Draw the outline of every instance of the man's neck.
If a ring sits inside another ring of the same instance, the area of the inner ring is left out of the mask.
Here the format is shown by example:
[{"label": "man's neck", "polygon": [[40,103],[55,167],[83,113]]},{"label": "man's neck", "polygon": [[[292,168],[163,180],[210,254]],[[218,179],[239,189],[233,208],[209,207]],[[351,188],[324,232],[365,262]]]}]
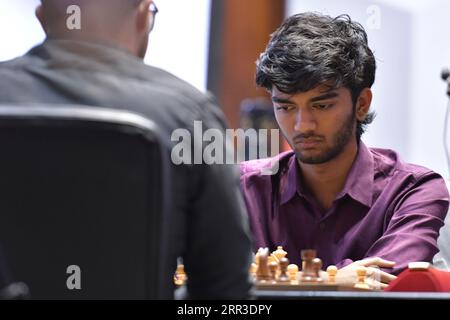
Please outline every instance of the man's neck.
[{"label": "man's neck", "polygon": [[129,41],[123,41],[120,39],[107,35],[99,33],[94,34],[84,33],[66,32],[58,33],[54,33],[46,36],[50,39],[59,40],[70,40],[88,42],[105,45],[111,47],[119,49],[133,55],[138,56],[138,54],[134,48]]},{"label": "man's neck", "polygon": [[336,197],[343,189],[348,176],[358,152],[358,143],[353,139],[338,156],[327,162],[322,164],[306,164],[298,161],[303,181],[307,189],[314,197],[322,208],[326,211],[330,209]]}]

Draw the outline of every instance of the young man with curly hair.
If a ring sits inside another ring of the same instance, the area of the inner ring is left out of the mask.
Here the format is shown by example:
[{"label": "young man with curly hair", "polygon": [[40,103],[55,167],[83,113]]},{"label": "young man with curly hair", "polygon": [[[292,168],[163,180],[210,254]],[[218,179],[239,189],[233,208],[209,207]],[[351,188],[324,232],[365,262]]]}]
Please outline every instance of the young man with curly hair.
[{"label": "young man with curly hair", "polygon": [[403,162],[394,150],[369,148],[360,140],[365,128],[374,118],[370,110],[376,66],[374,55],[368,45],[367,35],[362,26],[345,15],[334,18],[316,13],[301,13],[288,18],[272,36],[269,44],[257,63],[256,83],[271,93],[276,118],[282,132],[293,150],[277,156],[278,172],[272,176],[261,175],[261,169],[274,164],[274,158],[246,162],[241,164],[241,186],[248,210],[256,248],[283,246],[292,262],[299,264],[301,249],[316,249],[325,266],[333,264],[339,268],[343,281],[354,282],[355,266],[366,266],[369,274],[377,279],[382,288],[412,261],[431,261],[437,250],[437,239],[448,208],[449,198],[445,183],[441,176],[426,168]]}]

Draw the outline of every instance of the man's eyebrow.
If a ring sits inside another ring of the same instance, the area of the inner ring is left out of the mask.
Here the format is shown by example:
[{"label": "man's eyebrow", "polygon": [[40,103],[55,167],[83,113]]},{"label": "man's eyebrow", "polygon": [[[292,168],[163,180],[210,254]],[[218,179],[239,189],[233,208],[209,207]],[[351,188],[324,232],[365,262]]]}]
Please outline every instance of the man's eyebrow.
[{"label": "man's eyebrow", "polygon": [[[335,91],[331,91],[324,94],[314,97],[309,100],[309,103],[311,103],[319,101],[337,97],[339,94]],[[272,101],[275,103],[280,103],[295,104],[295,102],[294,102],[288,98],[284,98],[276,96],[272,96]]]},{"label": "man's eyebrow", "polygon": [[330,91],[332,92],[328,92],[322,95],[311,98],[309,101],[311,103],[319,101],[328,99],[337,97],[339,94],[335,91]]},{"label": "man's eyebrow", "polygon": [[276,103],[281,103],[294,104],[294,102],[293,101],[288,99],[289,98],[283,98],[275,96],[272,96],[272,101]]}]

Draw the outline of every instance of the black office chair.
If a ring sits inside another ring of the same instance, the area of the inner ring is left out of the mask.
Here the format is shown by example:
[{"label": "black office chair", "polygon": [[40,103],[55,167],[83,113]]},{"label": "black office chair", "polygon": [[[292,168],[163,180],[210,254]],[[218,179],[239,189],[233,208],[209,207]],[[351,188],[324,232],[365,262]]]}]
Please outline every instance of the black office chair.
[{"label": "black office chair", "polygon": [[169,278],[163,276],[161,253],[164,248],[163,220],[167,185],[167,164],[156,127],[151,121],[139,115],[123,111],[83,107],[30,107],[0,106],[0,275],[3,279],[0,292],[4,298],[27,297],[33,299],[156,299],[165,297],[163,293],[168,284]]}]

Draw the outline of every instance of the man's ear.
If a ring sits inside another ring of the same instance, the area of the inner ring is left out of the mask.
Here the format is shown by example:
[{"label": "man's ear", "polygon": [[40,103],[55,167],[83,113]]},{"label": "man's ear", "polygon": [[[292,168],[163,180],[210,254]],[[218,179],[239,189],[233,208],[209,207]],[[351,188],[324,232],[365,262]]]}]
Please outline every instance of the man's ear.
[{"label": "man's ear", "polygon": [[369,112],[372,99],[372,92],[370,88],[364,88],[361,92],[357,100],[356,105],[356,116],[359,121],[363,121],[368,113]]},{"label": "man's ear", "polygon": [[45,33],[48,34],[48,27],[45,15],[43,6],[41,5],[40,5],[36,8],[35,13],[35,15],[39,21]]},{"label": "man's ear", "polygon": [[151,18],[150,5],[152,2],[152,0],[144,0],[139,3],[137,10],[136,19],[136,27],[138,32],[147,32],[150,28],[150,20]]}]

